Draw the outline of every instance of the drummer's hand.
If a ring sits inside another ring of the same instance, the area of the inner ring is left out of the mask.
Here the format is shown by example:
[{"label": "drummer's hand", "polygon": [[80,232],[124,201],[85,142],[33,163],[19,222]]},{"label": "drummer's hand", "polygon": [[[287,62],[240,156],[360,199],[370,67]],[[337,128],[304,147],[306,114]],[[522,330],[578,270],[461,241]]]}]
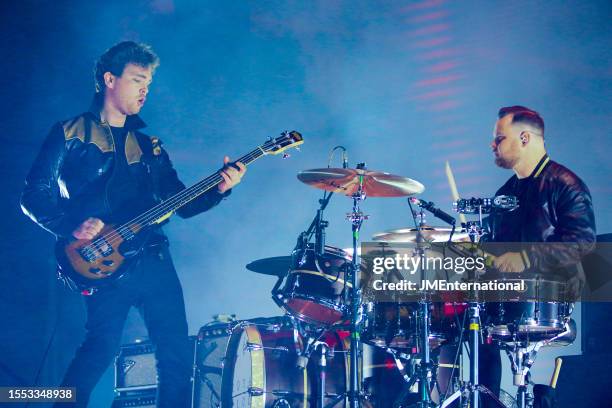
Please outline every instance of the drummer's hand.
[{"label": "drummer's hand", "polygon": [[493,262],[495,267],[501,272],[509,272],[520,273],[525,270],[525,265],[522,257],[519,252],[507,252],[502,255],[497,257]]},{"label": "drummer's hand", "polygon": [[224,156],[224,166],[220,173],[223,180],[218,186],[218,192],[223,193],[232,188],[236,185],[240,183],[242,178],[246,172],[246,167],[243,163],[239,162],[234,163],[236,167],[229,164],[230,160],[228,156]]}]

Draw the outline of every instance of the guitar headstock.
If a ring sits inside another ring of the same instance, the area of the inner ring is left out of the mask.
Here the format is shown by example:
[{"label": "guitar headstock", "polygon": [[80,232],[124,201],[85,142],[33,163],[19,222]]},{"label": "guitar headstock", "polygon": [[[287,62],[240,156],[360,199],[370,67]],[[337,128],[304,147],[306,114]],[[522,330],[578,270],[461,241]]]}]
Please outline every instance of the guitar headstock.
[{"label": "guitar headstock", "polygon": [[276,155],[281,153],[290,148],[297,147],[303,143],[303,137],[299,132],[295,131],[290,132],[286,131],[276,138],[272,138],[262,145],[260,147],[264,154]]}]

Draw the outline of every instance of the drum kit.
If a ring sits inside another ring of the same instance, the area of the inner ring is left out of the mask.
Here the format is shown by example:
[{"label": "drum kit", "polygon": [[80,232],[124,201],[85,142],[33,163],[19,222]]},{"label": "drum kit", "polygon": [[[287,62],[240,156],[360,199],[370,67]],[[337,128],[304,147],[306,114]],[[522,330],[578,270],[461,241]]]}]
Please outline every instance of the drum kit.
[{"label": "drum kit", "polygon": [[[504,211],[519,204],[510,198],[494,199],[459,200],[456,204],[458,211],[465,214],[478,214],[479,220],[464,223],[456,232],[455,219],[426,201],[413,199],[426,188],[416,180],[382,172],[369,171],[363,163],[349,169],[345,160],[344,168],[320,168],[299,172],[298,180],[324,192],[319,209],[307,230],[301,233],[291,255],[260,259],[247,265],[247,270],[278,277],[271,292],[273,300],[286,314],[285,318],[269,322],[243,322],[234,328],[228,347],[229,358],[224,369],[224,390],[223,400],[230,406],[285,407],[302,406],[335,407],[384,406],[380,401],[389,399],[373,396],[364,373],[363,344],[385,356],[385,365],[395,370],[401,379],[402,388],[388,405],[395,407],[480,407],[485,397],[498,407],[515,406],[520,408],[533,406],[533,398],[528,390],[530,368],[539,349],[547,345],[570,344],[576,336],[570,317],[573,304],[562,299],[563,283],[538,278],[526,279],[527,296],[519,300],[509,297],[486,302],[471,298],[464,301],[440,302],[423,292],[419,301],[409,302],[402,301],[390,302],[366,301],[362,298],[360,232],[363,222],[369,218],[360,209],[366,197],[412,197],[410,208],[416,203],[420,210],[412,212],[416,227],[391,230],[375,234],[372,241],[382,244],[416,244],[417,251],[424,251],[430,243],[478,245],[482,232],[482,214],[495,210]],[[508,354],[518,392],[515,402],[502,401],[478,382],[478,349],[483,342],[494,343]],[[345,250],[325,244],[325,229],[330,225],[323,215],[334,192],[352,199],[352,207],[346,218],[351,225],[352,249]],[[423,209],[448,223],[449,227],[425,226]],[[463,382],[461,354],[467,341],[469,352],[469,380]],[[450,356],[442,363],[442,346],[452,346]],[[542,293],[561,298],[553,302]],[[246,379],[241,372],[251,373]],[[507,280],[517,279],[515,274]]]}]

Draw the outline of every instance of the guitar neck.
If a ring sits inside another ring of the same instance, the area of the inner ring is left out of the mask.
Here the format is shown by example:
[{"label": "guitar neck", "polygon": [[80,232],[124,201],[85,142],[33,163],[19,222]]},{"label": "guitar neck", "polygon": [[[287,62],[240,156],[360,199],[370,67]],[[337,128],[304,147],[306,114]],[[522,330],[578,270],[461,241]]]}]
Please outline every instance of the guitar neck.
[{"label": "guitar neck", "polygon": [[[134,219],[118,227],[117,231],[126,230],[134,232],[144,227],[158,223],[168,217],[174,212],[206,192],[219,185],[223,180],[219,173],[215,172],[193,185],[175,194]],[[264,155],[264,151],[259,147],[248,153],[236,160],[248,166],[256,160]]]}]

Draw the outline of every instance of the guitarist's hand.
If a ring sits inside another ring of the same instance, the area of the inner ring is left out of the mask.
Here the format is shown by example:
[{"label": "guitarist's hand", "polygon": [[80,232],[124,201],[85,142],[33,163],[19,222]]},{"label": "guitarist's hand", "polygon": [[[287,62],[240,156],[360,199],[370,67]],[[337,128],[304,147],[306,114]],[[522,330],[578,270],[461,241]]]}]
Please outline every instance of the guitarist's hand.
[{"label": "guitarist's hand", "polygon": [[83,239],[91,240],[103,229],[104,223],[99,219],[90,217],[81,224],[72,234],[76,238],[80,240]]},{"label": "guitarist's hand", "polygon": [[224,158],[224,165],[223,169],[219,173],[224,180],[218,185],[218,191],[221,193],[225,193],[225,192],[241,182],[241,178],[243,177],[247,170],[245,165],[240,162],[236,162],[235,165],[228,165],[230,159],[227,155]]}]

